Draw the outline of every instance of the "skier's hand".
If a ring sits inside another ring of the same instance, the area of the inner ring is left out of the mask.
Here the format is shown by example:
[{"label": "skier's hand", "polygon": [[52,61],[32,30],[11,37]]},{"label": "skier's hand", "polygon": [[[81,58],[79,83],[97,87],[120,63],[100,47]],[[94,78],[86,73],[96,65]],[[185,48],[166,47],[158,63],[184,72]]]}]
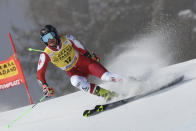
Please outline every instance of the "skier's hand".
[{"label": "skier's hand", "polygon": [[100,63],[101,59],[100,56],[96,55],[93,51],[91,58],[91,59],[96,61]]},{"label": "skier's hand", "polygon": [[94,53],[92,53],[92,54],[87,51],[86,52],[84,55],[84,56],[88,56],[87,57],[100,63],[101,58],[97,55]]},{"label": "skier's hand", "polygon": [[54,89],[46,85],[43,85],[43,92],[46,97],[50,97],[54,95],[55,93]]}]

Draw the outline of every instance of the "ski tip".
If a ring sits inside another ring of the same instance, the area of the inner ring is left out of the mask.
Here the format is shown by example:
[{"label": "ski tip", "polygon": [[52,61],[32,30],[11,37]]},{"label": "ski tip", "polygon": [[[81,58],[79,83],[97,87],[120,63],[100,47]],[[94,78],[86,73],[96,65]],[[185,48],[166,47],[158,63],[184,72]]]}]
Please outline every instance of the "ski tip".
[{"label": "ski tip", "polygon": [[84,117],[89,117],[91,113],[91,111],[89,110],[85,110],[83,114]]}]

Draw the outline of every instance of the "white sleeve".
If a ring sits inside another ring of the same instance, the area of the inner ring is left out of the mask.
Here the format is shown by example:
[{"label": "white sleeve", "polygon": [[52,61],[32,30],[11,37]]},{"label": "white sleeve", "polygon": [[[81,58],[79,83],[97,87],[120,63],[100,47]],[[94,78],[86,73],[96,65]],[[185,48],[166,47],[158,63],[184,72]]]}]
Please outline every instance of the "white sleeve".
[{"label": "white sleeve", "polygon": [[69,34],[65,35],[66,38],[74,42],[75,46],[77,46],[77,47],[85,50],[84,46],[82,45],[80,41],[79,41],[73,36]]}]

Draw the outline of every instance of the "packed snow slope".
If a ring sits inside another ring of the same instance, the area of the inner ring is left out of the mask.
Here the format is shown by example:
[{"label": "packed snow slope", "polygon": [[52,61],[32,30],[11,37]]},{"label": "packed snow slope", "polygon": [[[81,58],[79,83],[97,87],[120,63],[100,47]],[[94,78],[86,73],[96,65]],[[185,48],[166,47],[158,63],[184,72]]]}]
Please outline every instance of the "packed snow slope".
[{"label": "packed snow slope", "polygon": [[[103,100],[98,97],[84,93],[81,91],[68,95],[46,101],[39,104],[31,111],[27,114],[21,119],[16,121],[9,129],[5,126],[14,120],[26,110],[31,106],[28,106],[10,111],[4,112],[0,114],[0,131],[58,131],[121,131],[195,131],[196,129],[196,67],[196,59],[190,61],[174,65],[158,70],[154,72],[145,80],[144,80],[139,88],[145,90],[145,84],[147,88],[151,85],[158,88],[171,79],[184,75],[184,79],[183,81],[171,87],[166,91],[149,96],[108,111],[102,113],[98,115],[87,118],[83,117],[82,114],[85,109],[89,109],[101,101]],[[140,93],[142,92],[140,89]]]}]

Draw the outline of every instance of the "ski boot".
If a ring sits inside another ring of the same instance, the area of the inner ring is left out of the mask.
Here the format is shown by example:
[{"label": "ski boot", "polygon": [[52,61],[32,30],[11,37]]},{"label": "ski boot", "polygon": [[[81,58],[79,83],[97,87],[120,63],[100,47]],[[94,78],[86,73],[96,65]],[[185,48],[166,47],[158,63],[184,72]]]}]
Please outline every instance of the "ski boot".
[{"label": "ski boot", "polygon": [[99,96],[104,97],[104,98],[106,101],[107,102],[111,101],[114,97],[118,97],[118,94],[114,92],[112,92],[108,90],[102,88],[98,86],[96,86],[96,88],[93,94]]}]

